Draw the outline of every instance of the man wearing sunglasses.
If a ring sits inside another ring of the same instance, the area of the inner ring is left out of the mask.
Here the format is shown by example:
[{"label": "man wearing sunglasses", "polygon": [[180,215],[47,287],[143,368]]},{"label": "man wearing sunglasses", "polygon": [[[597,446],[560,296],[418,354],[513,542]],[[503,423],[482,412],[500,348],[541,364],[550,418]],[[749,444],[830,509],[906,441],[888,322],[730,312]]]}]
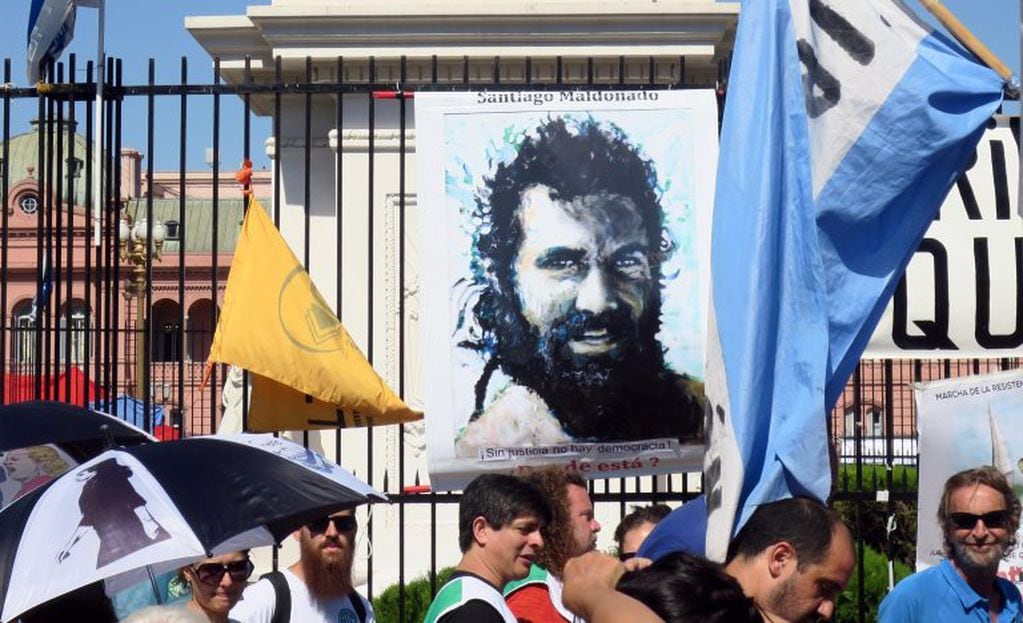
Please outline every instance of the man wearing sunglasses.
[{"label": "man wearing sunglasses", "polygon": [[242,623],[285,623],[289,621],[305,623],[371,623],[375,621],[370,603],[354,590],[351,575],[357,524],[353,511],[349,509],[321,517],[307,524],[292,535],[300,544],[300,559],[283,571],[269,574],[245,590],[242,598],[231,612],[231,617]]},{"label": "man wearing sunglasses", "polygon": [[879,623],[896,623],[920,621],[959,622],[974,621],[1012,623],[1023,621],[1020,593],[1013,583],[997,576],[999,563],[1015,544],[1022,505],[1003,475],[995,467],[983,466],[962,471],[952,476],[945,484],[937,516],[943,535],[946,558],[941,564],[913,575],[900,582],[880,605]]}]

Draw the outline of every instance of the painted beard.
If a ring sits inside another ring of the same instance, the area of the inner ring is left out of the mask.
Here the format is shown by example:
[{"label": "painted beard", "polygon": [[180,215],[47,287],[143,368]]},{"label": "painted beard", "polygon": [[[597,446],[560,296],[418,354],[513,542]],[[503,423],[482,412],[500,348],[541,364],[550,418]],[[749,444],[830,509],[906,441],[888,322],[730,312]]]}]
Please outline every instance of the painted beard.
[{"label": "painted beard", "polygon": [[[642,318],[635,322],[626,310],[620,308],[599,314],[574,311],[557,319],[543,334],[527,321],[517,306],[501,300],[499,319],[494,328],[500,361],[504,371],[518,383],[531,388],[540,395],[568,433],[577,438],[628,439],[645,437],[642,430],[628,431],[630,414],[657,395],[651,388],[664,368],[663,354],[656,336],[659,323],[659,301],[650,301]],[[586,333],[603,331],[614,338],[617,347],[599,355],[578,355],[572,351],[571,342],[582,340]]]},{"label": "painted beard", "polygon": [[967,571],[974,571],[987,572],[997,569],[999,563],[1006,553],[1008,536],[1000,539],[989,533],[989,537],[984,543],[992,546],[985,552],[975,551],[970,545],[978,545],[971,537],[957,538],[952,535],[949,539],[952,546],[952,555],[958,566]]}]

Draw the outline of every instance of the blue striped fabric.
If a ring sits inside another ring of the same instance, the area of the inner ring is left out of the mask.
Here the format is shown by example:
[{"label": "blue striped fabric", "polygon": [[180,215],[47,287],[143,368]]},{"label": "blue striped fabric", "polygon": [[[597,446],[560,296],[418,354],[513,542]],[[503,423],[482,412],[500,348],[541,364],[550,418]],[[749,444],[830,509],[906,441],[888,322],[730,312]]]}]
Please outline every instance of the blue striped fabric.
[{"label": "blue striped fabric", "polygon": [[1002,82],[993,71],[976,63],[947,40],[923,26],[899,3],[889,0],[825,1],[821,0],[760,0],[743,2],[723,124],[712,239],[712,277],[707,366],[707,394],[713,408],[706,464],[709,515],[708,555],[723,558],[728,541],[758,504],[791,496],[827,497],[831,485],[825,417],[841,392],[900,277],[938,207],[975,148],[985,124],[1001,102]]}]

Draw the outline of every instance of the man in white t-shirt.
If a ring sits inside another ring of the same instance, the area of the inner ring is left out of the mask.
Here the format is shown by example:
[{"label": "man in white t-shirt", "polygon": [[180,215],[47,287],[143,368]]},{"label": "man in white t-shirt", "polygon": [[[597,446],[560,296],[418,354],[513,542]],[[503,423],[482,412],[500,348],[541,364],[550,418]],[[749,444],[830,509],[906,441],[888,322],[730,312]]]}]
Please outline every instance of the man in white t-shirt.
[{"label": "man in white t-shirt", "polygon": [[265,577],[245,590],[242,598],[230,612],[230,617],[242,623],[285,623],[291,621],[305,623],[375,623],[371,604],[353,589],[351,576],[357,523],[352,510],[344,510],[311,522],[293,534],[300,544],[300,560],[274,577]]}]

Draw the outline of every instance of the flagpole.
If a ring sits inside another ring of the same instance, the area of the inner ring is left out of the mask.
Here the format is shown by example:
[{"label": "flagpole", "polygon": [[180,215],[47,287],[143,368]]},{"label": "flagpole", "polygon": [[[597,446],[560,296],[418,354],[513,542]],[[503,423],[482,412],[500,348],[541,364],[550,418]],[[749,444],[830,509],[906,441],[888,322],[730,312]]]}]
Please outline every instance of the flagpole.
[{"label": "flagpole", "polygon": [[997,73],[1004,81],[1011,81],[1014,73],[982,42],[978,39],[938,0],[920,0],[921,4],[945,26],[957,40],[985,64]]},{"label": "flagpole", "polygon": [[105,1],[101,0],[98,4],[98,22],[96,62],[97,66],[96,81],[96,118],[95,151],[96,155],[93,169],[93,246],[98,248],[101,244],[101,226],[103,213],[102,181],[103,157],[102,144],[104,128],[104,110],[105,58],[105,44],[104,40],[105,26]]}]

